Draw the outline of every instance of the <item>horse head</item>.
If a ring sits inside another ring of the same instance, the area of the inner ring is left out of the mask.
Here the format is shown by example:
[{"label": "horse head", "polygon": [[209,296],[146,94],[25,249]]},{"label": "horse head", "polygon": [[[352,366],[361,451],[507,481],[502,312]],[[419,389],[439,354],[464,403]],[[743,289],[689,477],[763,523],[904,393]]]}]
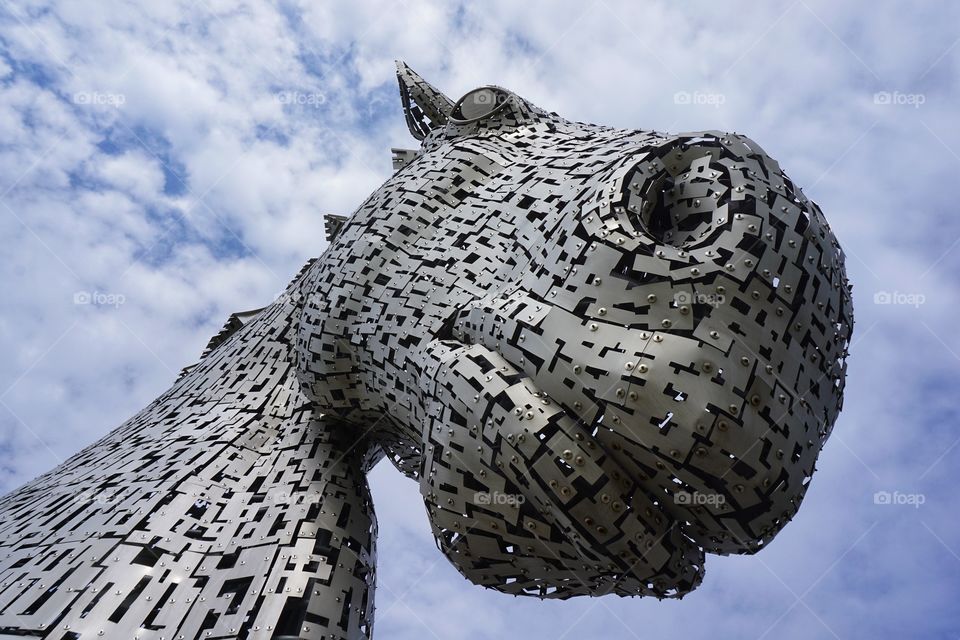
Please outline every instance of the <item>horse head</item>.
[{"label": "horse head", "polygon": [[559,598],[585,594],[683,596],[702,580],[705,554],[753,553],[767,545],[796,513],[842,404],[845,364],[853,320],[843,254],[821,211],[756,143],[742,135],[715,131],[672,134],[571,122],[499,86],[479,87],[453,102],[400,62],[397,70],[406,121],[420,148],[394,151],[396,172],[355,211],[307,277],[297,347],[300,386],[316,406],[337,416],[419,483],[439,548],[470,581],[510,593]]}]

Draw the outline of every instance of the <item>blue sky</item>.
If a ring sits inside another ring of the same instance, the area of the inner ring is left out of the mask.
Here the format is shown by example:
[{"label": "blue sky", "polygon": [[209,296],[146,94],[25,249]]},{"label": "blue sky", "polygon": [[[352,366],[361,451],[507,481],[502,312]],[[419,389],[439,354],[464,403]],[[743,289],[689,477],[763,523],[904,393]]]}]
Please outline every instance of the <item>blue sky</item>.
[{"label": "blue sky", "polygon": [[411,147],[396,92],[393,60],[400,57],[455,99],[479,84],[498,83],[567,118],[623,127],[671,131],[719,129],[746,133],[762,145],[824,210],[846,252],[857,312],[845,405],[799,516],[767,549],[754,557],[709,558],[704,586],[680,602],[604,597],[545,603],[486,591],[466,583],[435,549],[416,486],[382,464],[371,476],[380,523],[377,638],[858,638],[960,638],[960,520],[957,516],[960,444],[955,397],[960,369],[960,218],[955,214],[960,152],[956,107],[960,99],[960,5],[949,3],[791,1],[762,3],[496,2],[462,5],[435,2],[122,2],[0,2],[0,464],[0,490],[9,490],[48,469],[119,424],[165,389],[231,313],[270,302],[305,261],[324,250],[323,213],[348,214],[391,173],[389,147]]}]

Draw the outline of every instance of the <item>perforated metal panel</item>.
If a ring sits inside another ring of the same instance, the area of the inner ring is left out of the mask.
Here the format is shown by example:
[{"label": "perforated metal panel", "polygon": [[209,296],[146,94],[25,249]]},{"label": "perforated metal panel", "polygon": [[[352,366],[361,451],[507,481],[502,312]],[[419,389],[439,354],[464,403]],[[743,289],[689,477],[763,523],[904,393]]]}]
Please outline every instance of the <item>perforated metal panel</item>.
[{"label": "perforated metal panel", "polygon": [[486,86],[452,102],[401,63],[398,72],[406,120],[421,148],[394,151],[395,174],[348,218],[327,225],[333,241],[274,304],[256,313],[236,314],[169,392],[108,436],[0,502],[0,633],[56,638],[361,638],[372,632],[375,523],[364,473],[383,455],[419,484],[439,548],[470,581],[508,593],[556,598],[590,594],[682,596],[702,581],[705,553],[752,553],[766,545],[797,511],[841,405],[853,311],[841,251],[823,216],[758,145],[744,136],[713,131],[676,134],[624,130],[567,121],[502,88]]}]

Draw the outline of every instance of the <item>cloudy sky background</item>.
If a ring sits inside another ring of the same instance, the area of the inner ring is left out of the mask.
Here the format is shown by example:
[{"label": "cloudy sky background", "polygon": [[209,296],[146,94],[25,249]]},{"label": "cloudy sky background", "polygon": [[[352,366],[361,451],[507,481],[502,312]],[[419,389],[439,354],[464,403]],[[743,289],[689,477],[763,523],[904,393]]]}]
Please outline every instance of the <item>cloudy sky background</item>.
[{"label": "cloudy sky background", "polygon": [[[759,142],[822,207],[847,253],[857,313],[845,407],[800,514],[770,547],[755,557],[709,558],[704,586],[682,601],[601,598],[546,603],[484,591],[465,582],[434,548],[415,485],[384,464],[371,477],[381,526],[377,639],[468,638],[960,638],[960,541],[957,402],[960,349],[960,217],[956,216],[960,145],[957,111],[960,67],[960,4],[817,1],[749,3],[484,2],[467,5],[410,2],[126,2],[0,2],[0,489],[10,491],[109,431],[162,392],[232,313],[271,301],[306,260],[324,250],[323,213],[349,213],[391,173],[389,148],[413,146],[402,119],[392,61],[400,57],[455,99],[477,85],[497,83],[569,118],[624,127],[675,131],[717,128],[745,133]],[[875,493],[886,491],[905,504],[876,504]]]}]

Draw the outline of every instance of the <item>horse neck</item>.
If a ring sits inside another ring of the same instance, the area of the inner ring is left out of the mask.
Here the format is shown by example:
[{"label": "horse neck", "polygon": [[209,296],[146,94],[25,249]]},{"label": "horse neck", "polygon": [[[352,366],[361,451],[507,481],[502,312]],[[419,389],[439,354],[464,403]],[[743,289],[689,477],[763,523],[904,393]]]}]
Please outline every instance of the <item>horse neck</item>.
[{"label": "horse neck", "polygon": [[242,629],[268,629],[271,637],[330,633],[350,637],[366,637],[372,624],[375,520],[365,474],[370,459],[347,426],[315,411],[299,390],[293,351],[299,315],[299,300],[286,295],[206,356],[163,395],[115,431],[0,502],[0,582],[6,587],[18,581],[22,587],[0,589],[0,627],[34,631],[59,626],[82,636],[133,637],[140,629],[175,630],[186,638],[210,631],[217,637]]}]

